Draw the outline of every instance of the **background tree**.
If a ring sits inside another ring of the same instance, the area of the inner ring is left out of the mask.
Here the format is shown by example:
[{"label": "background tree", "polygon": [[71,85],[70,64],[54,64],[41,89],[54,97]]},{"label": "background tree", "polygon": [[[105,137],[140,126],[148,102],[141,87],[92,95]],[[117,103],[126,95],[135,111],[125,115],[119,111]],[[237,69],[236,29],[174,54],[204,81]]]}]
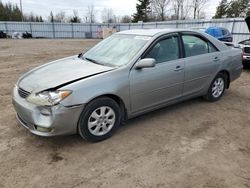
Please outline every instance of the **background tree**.
[{"label": "background tree", "polygon": [[22,17],[23,17],[24,21],[35,22],[42,22],[43,20],[41,16],[34,15],[32,12],[30,14],[26,14],[22,16],[22,13],[21,12],[17,4],[7,3],[3,4],[0,0],[0,21],[22,21]]},{"label": "background tree", "polygon": [[53,22],[54,22],[54,15],[52,11],[51,10],[50,15],[48,18],[48,21]]},{"label": "background tree", "polygon": [[116,22],[116,17],[113,12],[113,9],[109,8],[110,9],[104,8],[102,11],[101,15],[102,17],[102,22],[105,23],[112,23]]},{"label": "background tree", "polygon": [[130,23],[132,20],[130,16],[128,15],[124,15],[123,17],[122,15],[121,22],[122,23]]},{"label": "background tree", "polygon": [[95,21],[95,15],[97,12],[95,8],[94,4],[89,4],[91,5],[88,5],[86,17],[85,18],[87,23],[94,23]]},{"label": "background tree", "polygon": [[131,21],[135,22],[142,21],[146,22],[149,21],[148,16],[151,11],[150,0],[137,0],[139,1],[136,5],[136,11],[137,11],[133,16],[133,20]]},{"label": "background tree", "polygon": [[178,20],[182,19],[180,20],[184,19],[184,4],[185,0],[173,0],[172,2],[174,13],[175,14],[171,17],[174,19]]},{"label": "background tree", "polygon": [[14,5],[9,2],[4,4],[0,1],[0,21],[22,21],[22,15],[20,10],[18,6],[16,5],[18,4],[14,4]]},{"label": "background tree", "polygon": [[232,0],[231,2],[230,0],[226,13],[226,17],[244,17],[250,14],[250,0]]},{"label": "background tree", "polygon": [[61,11],[57,13],[54,18],[54,22],[66,22],[66,13],[63,11]]},{"label": "background tree", "polygon": [[153,6],[152,8],[155,13],[157,18],[159,18],[160,21],[164,21],[166,18],[166,10],[170,2],[170,0],[152,0],[152,6]]},{"label": "background tree", "polygon": [[79,18],[77,10],[74,10],[73,12],[73,16],[68,20],[72,23],[80,23],[81,21],[80,16]]},{"label": "background tree", "polygon": [[200,12],[205,5],[207,4],[208,0],[193,0],[193,4],[192,2],[193,6],[193,17],[194,19],[199,18]]},{"label": "background tree", "polygon": [[212,18],[221,18],[226,17],[228,7],[228,3],[227,0],[221,0],[217,8],[216,7],[216,12],[214,17]]}]

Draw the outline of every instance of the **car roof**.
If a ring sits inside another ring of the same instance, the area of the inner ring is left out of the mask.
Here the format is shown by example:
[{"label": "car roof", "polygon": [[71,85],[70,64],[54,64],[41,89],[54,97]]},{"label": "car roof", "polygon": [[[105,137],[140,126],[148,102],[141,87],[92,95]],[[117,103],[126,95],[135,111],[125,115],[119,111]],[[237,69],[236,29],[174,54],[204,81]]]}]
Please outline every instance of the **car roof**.
[{"label": "car roof", "polygon": [[218,30],[216,29],[221,29],[219,30],[223,29],[228,30],[227,28],[215,26],[210,26],[212,27],[208,27],[207,30],[209,29],[213,30],[212,29]]},{"label": "car roof", "polygon": [[149,36],[153,36],[159,34],[165,34],[174,32],[185,31],[191,31],[196,32],[198,31],[187,29],[179,29],[173,28],[171,29],[135,29],[123,31],[116,33],[118,34],[135,35]]}]

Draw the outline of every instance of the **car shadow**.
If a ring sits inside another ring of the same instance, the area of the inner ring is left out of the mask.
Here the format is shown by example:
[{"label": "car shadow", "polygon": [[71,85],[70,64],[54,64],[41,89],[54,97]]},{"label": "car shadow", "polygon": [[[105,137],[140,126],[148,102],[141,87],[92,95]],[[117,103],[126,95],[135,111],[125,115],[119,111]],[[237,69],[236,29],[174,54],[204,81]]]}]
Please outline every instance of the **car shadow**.
[{"label": "car shadow", "polygon": [[[169,114],[186,107],[192,105],[196,105],[202,103],[206,103],[206,101],[205,101],[200,98],[196,98],[175,104],[155,110],[133,118],[129,120],[123,125],[122,125],[114,135],[118,136],[123,134],[134,126],[138,127],[139,126],[144,126],[144,123],[148,121],[152,118],[156,119],[161,117],[164,116],[168,116]],[[78,145],[82,147],[84,147],[96,144],[97,143],[94,143],[88,142],[84,140],[78,135],[59,136],[49,137],[42,137],[34,135],[31,133],[29,134],[33,135],[26,140],[29,142],[35,139],[35,140],[40,142],[42,144],[40,145],[45,145],[53,149],[56,149],[70,147],[74,147]],[[152,129],[154,128],[153,126]],[[104,142],[106,141],[101,141]],[[101,142],[96,142],[99,143]]]}]

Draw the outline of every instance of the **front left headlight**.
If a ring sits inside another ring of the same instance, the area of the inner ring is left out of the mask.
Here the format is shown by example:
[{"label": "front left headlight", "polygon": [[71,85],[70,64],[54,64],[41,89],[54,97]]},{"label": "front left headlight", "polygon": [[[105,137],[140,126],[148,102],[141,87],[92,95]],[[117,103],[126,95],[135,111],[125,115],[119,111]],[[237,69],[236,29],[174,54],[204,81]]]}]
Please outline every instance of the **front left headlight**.
[{"label": "front left headlight", "polygon": [[34,104],[41,106],[52,106],[57,104],[64,99],[69,96],[72,92],[73,91],[67,90],[58,90],[54,91],[46,91],[42,92],[35,94],[37,93],[32,93],[27,97],[27,101],[28,101]]}]

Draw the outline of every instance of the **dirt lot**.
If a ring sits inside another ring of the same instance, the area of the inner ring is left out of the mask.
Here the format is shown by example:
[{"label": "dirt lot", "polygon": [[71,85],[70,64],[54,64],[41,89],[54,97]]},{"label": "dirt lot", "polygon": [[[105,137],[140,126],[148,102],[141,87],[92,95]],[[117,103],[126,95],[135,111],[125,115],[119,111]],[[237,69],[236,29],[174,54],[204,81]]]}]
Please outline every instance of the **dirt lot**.
[{"label": "dirt lot", "polygon": [[76,135],[64,137],[44,138],[33,135],[18,124],[15,118],[15,113],[11,103],[11,90],[19,76],[31,69],[48,61],[75,54],[93,45],[98,41],[92,40],[0,40],[0,47],[0,173],[0,187],[115,187],[205,187],[231,187],[235,188],[242,187],[250,188],[250,70],[244,70],[241,78],[234,82],[221,100],[215,103],[209,103],[199,99],[192,100],[147,114],[131,120],[116,133],[111,139],[95,144],[86,142]]}]

